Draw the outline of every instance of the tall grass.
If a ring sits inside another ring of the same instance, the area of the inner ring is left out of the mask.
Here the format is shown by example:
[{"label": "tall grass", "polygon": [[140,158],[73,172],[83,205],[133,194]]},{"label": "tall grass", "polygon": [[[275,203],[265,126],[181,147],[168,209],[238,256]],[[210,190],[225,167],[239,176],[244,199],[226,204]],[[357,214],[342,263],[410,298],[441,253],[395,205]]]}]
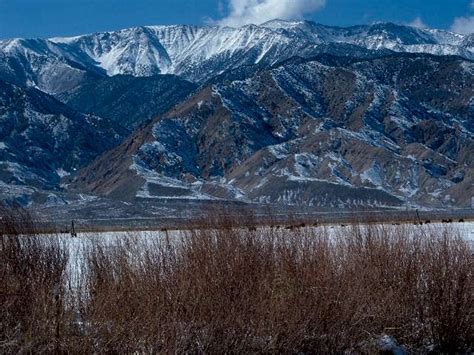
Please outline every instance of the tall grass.
[{"label": "tall grass", "polygon": [[[61,315],[61,349],[76,352],[113,352],[172,353],[279,352],[292,353],[373,352],[398,346],[414,352],[458,352],[474,350],[474,282],[473,249],[451,228],[392,226],[354,226],[343,229],[309,228],[289,229],[240,227],[227,220],[223,225],[215,220],[209,228],[182,232],[179,236],[165,233],[161,238],[144,239],[132,235],[109,242],[95,240],[84,248],[84,267],[74,303],[65,302]],[[30,312],[42,313],[35,320],[23,317],[20,308],[10,308],[9,322],[2,326],[2,340],[16,338],[16,348],[0,348],[28,350],[37,346],[47,350],[48,338],[55,332],[45,314],[56,305],[44,308],[42,303],[29,306]],[[61,278],[35,273],[28,268],[29,277],[37,281],[27,281],[19,271],[11,272],[18,282],[35,282],[50,277],[51,281],[41,283],[48,300]],[[44,342],[28,343],[26,329],[44,328],[37,336]],[[24,323],[14,338],[11,334]],[[2,302],[2,312],[7,309]]]},{"label": "tall grass", "polygon": [[35,228],[35,222],[28,214],[21,210],[10,211],[2,208],[0,212],[1,221],[0,226],[0,352],[7,353],[38,351],[43,352],[58,350],[64,345],[60,335],[65,322],[65,271],[68,258],[67,249],[62,247],[57,239],[49,238],[39,238]]}]

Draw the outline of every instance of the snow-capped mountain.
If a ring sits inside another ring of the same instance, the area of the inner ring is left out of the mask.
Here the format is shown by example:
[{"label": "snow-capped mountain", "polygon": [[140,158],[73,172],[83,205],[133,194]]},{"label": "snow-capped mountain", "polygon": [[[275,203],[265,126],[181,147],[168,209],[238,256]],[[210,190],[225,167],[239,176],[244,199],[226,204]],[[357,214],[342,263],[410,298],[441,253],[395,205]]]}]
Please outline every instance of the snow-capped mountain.
[{"label": "snow-capped mountain", "polygon": [[173,109],[137,131],[119,147],[107,153],[75,177],[70,187],[79,191],[117,196],[126,199],[152,199],[175,198],[208,199],[224,198],[249,202],[341,207],[418,205],[443,207],[469,205],[474,179],[473,158],[474,144],[474,64],[461,58],[413,54],[393,54],[389,56],[361,60],[324,55],[310,59],[293,58],[266,70],[237,69],[219,78]]},{"label": "snow-capped mountain", "polygon": [[13,39],[15,40],[0,41],[0,79],[13,83],[17,85],[35,87],[43,91],[50,93],[56,93],[71,89],[75,87],[79,84],[92,78],[105,75],[103,69],[99,68],[93,60],[82,53],[78,53],[73,50],[47,40],[43,40]]},{"label": "snow-capped mountain", "polygon": [[15,199],[18,194],[30,194],[21,200],[30,203],[39,188],[46,197],[51,190],[96,194],[127,201],[170,199],[223,200],[239,203],[267,203],[341,207],[418,205],[425,206],[468,206],[473,191],[474,121],[474,37],[440,30],[427,30],[392,24],[379,24],[342,28],[319,25],[311,22],[274,20],[258,26],[250,25],[237,28],[210,26],[151,26],[66,38],[38,39],[17,39],[0,41],[0,196]]},{"label": "snow-capped mountain", "polygon": [[307,57],[331,50],[332,46],[352,45],[344,47],[344,55],[354,57],[353,46],[369,50],[388,50],[398,52],[427,53],[439,55],[457,55],[469,59],[474,59],[474,47],[470,37],[439,30],[426,30],[392,24],[380,24],[344,28],[324,26],[305,21],[294,22],[275,20],[259,26],[249,25],[239,28],[208,26],[152,26],[135,28],[112,32],[100,33],[69,38],[54,38],[46,40],[31,40],[15,39],[0,42],[0,78],[20,84],[35,86],[49,93],[58,93],[71,89],[92,76],[111,76],[121,74],[137,76],[152,76],[158,74],[174,74],[195,82],[201,82],[229,69],[245,65],[258,64],[268,66],[297,55]]}]

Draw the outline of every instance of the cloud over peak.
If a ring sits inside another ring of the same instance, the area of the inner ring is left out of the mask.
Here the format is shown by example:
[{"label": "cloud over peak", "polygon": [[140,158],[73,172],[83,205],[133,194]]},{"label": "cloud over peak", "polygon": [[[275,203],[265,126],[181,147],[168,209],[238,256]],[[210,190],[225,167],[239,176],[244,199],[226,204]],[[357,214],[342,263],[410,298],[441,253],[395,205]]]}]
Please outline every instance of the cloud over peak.
[{"label": "cloud over peak", "polygon": [[474,16],[469,16],[467,17],[459,17],[455,19],[451,29],[453,32],[463,34],[469,34],[474,33]]},{"label": "cloud over peak", "polygon": [[414,20],[406,24],[409,26],[422,29],[428,28],[428,27],[424,22],[421,17],[416,17]]},{"label": "cloud over peak", "polygon": [[227,17],[218,22],[221,26],[239,27],[248,24],[260,24],[275,19],[289,20],[294,19],[300,19],[306,15],[312,13],[325,5],[326,0],[230,0],[228,7],[229,13]]},{"label": "cloud over peak", "polygon": [[[470,16],[460,17],[455,18],[453,25],[451,26],[451,30],[454,32],[462,34],[470,34],[474,33],[474,16],[471,14]],[[474,11],[474,0],[471,0],[470,7],[471,12]]]}]

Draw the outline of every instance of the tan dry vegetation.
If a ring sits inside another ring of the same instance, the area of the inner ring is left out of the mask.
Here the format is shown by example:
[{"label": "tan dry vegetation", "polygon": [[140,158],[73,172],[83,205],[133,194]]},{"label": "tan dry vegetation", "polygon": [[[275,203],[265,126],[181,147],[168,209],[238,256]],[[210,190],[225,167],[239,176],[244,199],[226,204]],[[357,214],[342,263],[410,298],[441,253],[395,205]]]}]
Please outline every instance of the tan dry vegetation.
[{"label": "tan dry vegetation", "polygon": [[68,257],[67,249],[60,245],[59,240],[52,238],[36,238],[35,222],[22,210],[8,211],[1,208],[0,216],[0,353],[31,352],[51,352],[59,349],[61,341],[61,330],[69,320],[65,312],[66,288],[65,273]]},{"label": "tan dry vegetation", "polygon": [[[57,346],[63,351],[81,352],[204,353],[248,352],[253,353],[311,353],[372,352],[383,349],[382,339],[392,339],[409,351],[418,352],[436,351],[445,352],[474,350],[474,271],[472,249],[451,226],[436,230],[428,227],[374,225],[346,227],[336,235],[326,228],[299,228],[291,229],[235,227],[233,220],[212,223],[208,228],[184,232],[179,236],[166,234],[161,238],[144,239],[133,235],[112,242],[95,242],[85,247],[85,269],[80,280],[81,288],[68,296],[66,287],[59,291],[61,311],[57,313],[54,290],[58,281],[58,270],[64,271],[61,257],[47,263],[48,272],[36,272],[45,268],[44,255],[50,255],[52,247],[32,248],[26,243],[27,255],[34,253],[41,257],[27,259],[38,264],[22,273],[22,268],[2,263],[2,291],[8,283],[35,285],[28,297],[28,318],[22,307],[13,307],[2,300],[1,351],[49,351]],[[11,237],[3,232],[1,253],[25,254],[24,249],[12,248],[4,241]],[[60,327],[59,334],[53,325],[58,323]]]}]

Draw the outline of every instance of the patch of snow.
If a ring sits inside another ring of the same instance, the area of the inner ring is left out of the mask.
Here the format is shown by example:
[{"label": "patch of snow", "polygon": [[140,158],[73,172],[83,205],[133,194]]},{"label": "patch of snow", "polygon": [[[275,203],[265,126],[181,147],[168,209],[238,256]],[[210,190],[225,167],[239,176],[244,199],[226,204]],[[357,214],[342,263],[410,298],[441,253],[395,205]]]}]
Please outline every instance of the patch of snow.
[{"label": "patch of snow", "polygon": [[267,148],[270,153],[277,159],[280,160],[285,159],[288,155],[288,149],[286,146],[286,144],[280,144],[278,145],[268,146]]},{"label": "patch of snow", "polygon": [[370,168],[363,172],[360,176],[361,179],[364,183],[368,181],[369,182],[375,186],[380,187],[382,186],[383,182],[383,173],[380,165],[377,161],[373,161],[373,162]]},{"label": "patch of snow", "polygon": [[60,168],[56,170],[57,175],[61,178],[62,178],[66,177],[70,175],[70,173],[66,171],[61,168]]},{"label": "patch of snow", "polygon": [[44,183],[46,183],[45,179],[42,178],[36,174],[32,173],[28,168],[17,163],[6,161],[2,161],[4,162],[0,162],[0,168],[5,168],[5,170],[11,173],[19,182],[23,183],[27,183],[28,180],[35,181],[35,180]]},{"label": "patch of snow", "polygon": [[[201,184],[187,184],[177,179],[165,176],[154,171],[148,168],[138,157],[134,156],[132,164],[129,169],[136,172],[141,177],[145,179],[145,183],[137,193],[136,197],[140,198],[155,199],[176,199],[209,200],[216,200],[215,197],[199,192],[196,188],[201,186]],[[168,195],[164,196],[155,195],[150,193],[149,188],[150,184],[157,185],[165,188],[185,190],[189,191],[189,194],[177,196],[172,196]]]},{"label": "patch of snow", "polygon": [[399,346],[396,340],[392,337],[387,335],[383,335],[378,341],[378,343],[379,347],[382,352],[389,352],[390,354],[397,355],[404,355],[409,353],[403,348],[404,347]]}]

